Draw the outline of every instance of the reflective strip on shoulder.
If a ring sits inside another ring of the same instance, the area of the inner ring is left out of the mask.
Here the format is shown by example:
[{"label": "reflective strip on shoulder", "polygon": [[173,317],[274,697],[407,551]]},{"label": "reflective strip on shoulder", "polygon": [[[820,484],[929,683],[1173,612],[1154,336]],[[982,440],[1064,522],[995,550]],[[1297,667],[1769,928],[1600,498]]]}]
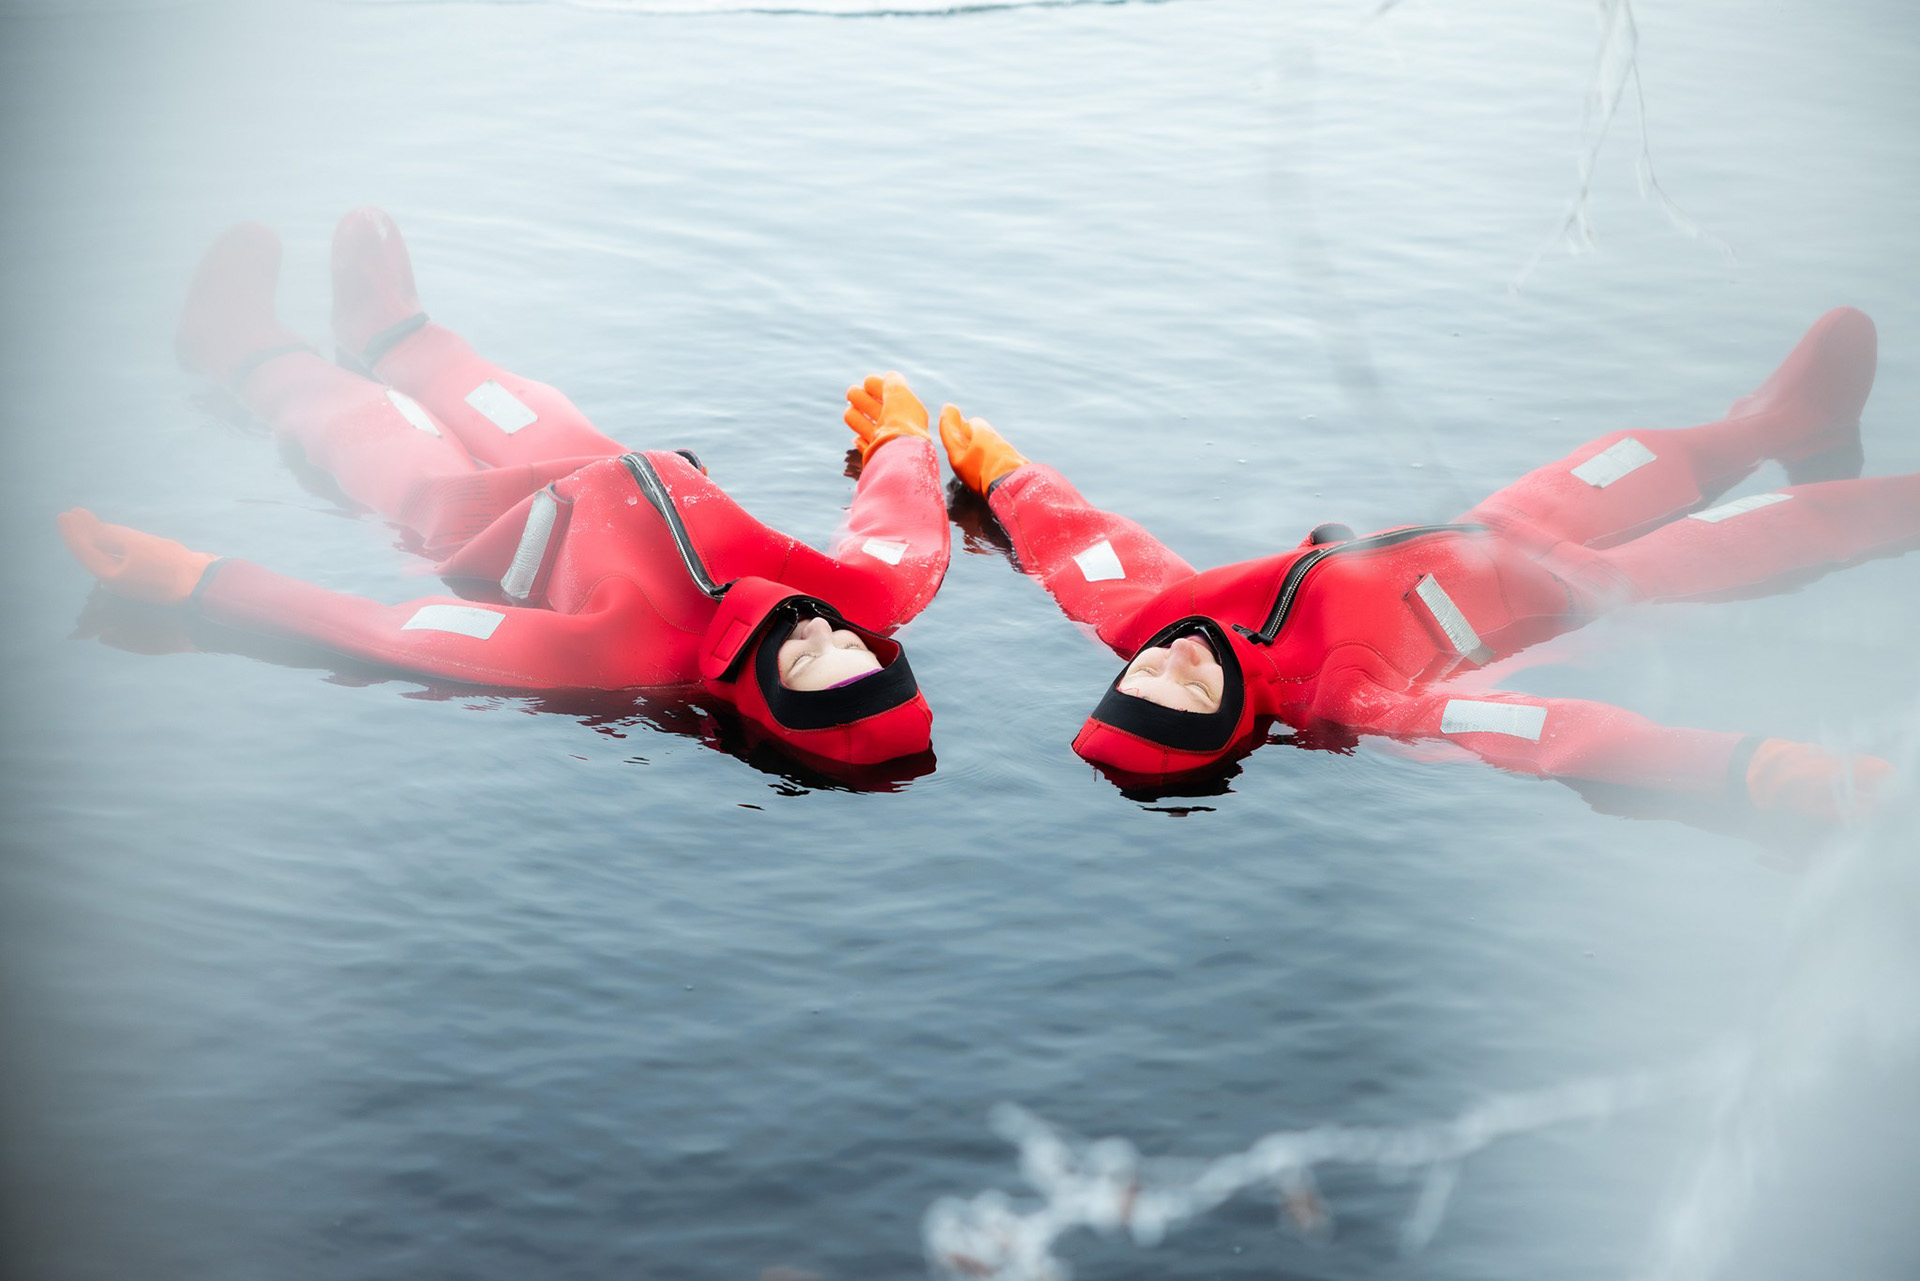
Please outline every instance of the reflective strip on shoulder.
[{"label": "reflective strip on shoulder", "polygon": [[1542,732],[1547,711],[1545,706],[1470,700],[1449,700],[1444,709],[1440,728],[1443,734],[1496,733],[1538,742]]},{"label": "reflective strip on shoulder", "polygon": [[1656,459],[1656,455],[1642,443],[1633,437],[1626,437],[1570,470],[1572,475],[1595,488],[1604,488]]},{"label": "reflective strip on shoulder", "polygon": [[1126,578],[1126,572],[1109,540],[1104,539],[1072,557],[1088,583]]},{"label": "reflective strip on shoulder", "polygon": [[1703,511],[1690,514],[1689,519],[1717,523],[1745,513],[1788,500],[1792,495],[1776,492],[1770,492],[1741,498]]},{"label": "reflective strip on shoulder", "polygon": [[862,543],[860,550],[876,559],[891,565],[898,565],[908,549],[908,544],[898,541],[875,538],[869,538]]},{"label": "reflective strip on shoulder", "polygon": [[442,435],[439,427],[430,414],[416,401],[398,390],[388,389],[385,395],[412,427],[427,434],[437,437]]},{"label": "reflective strip on shoulder", "polygon": [[435,604],[420,607],[409,620],[402,625],[402,630],[426,630],[453,633],[484,640],[491,636],[505,616],[502,612],[473,607]]},{"label": "reflective strip on shoulder", "polygon": [[1432,575],[1422,577],[1415,589],[1415,594],[1431,613],[1457,654],[1464,656],[1478,655],[1484,651],[1482,641],[1457,605],[1444,590]]},{"label": "reflective strip on shoulder", "polygon": [[511,434],[537,421],[536,413],[495,380],[487,380],[465,396],[466,403],[484,416],[503,432]]},{"label": "reflective strip on shoulder", "polygon": [[524,602],[531,592],[544,560],[555,527],[558,504],[551,492],[543,488],[534,496],[525,528],[508,569],[501,579],[501,590],[511,599]]}]

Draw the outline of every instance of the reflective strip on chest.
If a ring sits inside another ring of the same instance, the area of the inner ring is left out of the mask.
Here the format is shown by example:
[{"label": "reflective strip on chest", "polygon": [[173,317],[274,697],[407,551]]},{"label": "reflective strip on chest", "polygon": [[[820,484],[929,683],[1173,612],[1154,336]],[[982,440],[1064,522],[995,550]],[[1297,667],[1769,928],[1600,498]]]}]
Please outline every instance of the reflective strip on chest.
[{"label": "reflective strip on chest", "polygon": [[484,416],[503,432],[511,434],[535,422],[537,417],[536,413],[495,380],[487,380],[465,396],[466,403]]},{"label": "reflective strip on chest", "polygon": [[864,553],[890,565],[898,565],[908,549],[908,545],[902,542],[873,538],[869,538],[863,542],[860,549]]},{"label": "reflective strip on chest", "polygon": [[1536,741],[1541,737],[1547,710],[1544,706],[1469,700],[1449,700],[1444,709],[1440,728],[1443,734],[1496,733]]},{"label": "reflective strip on chest", "polygon": [[1486,652],[1485,646],[1462,612],[1432,575],[1422,577],[1413,592],[1427,608],[1457,654],[1464,656],[1475,656]]},{"label": "reflective strip on chest", "polygon": [[506,615],[496,611],[473,607],[435,604],[420,607],[402,626],[402,630],[426,630],[453,633],[484,640],[491,636]]},{"label": "reflective strip on chest", "polygon": [[386,393],[389,400],[412,427],[427,434],[438,437],[443,434],[429,413],[416,401],[399,391],[390,389]]},{"label": "reflective strip on chest", "polygon": [[524,602],[531,592],[544,560],[555,527],[558,504],[550,491],[543,489],[534,496],[522,537],[506,572],[501,579],[501,590],[511,599]]},{"label": "reflective strip on chest", "polygon": [[1126,573],[1109,540],[1104,539],[1072,557],[1087,582],[1125,579]]},{"label": "reflective strip on chest", "polygon": [[1691,514],[1688,519],[1717,523],[1745,513],[1788,500],[1791,496],[1784,493],[1772,492],[1745,497],[1703,511]]},{"label": "reflective strip on chest", "polygon": [[1605,488],[1625,476],[1656,459],[1656,455],[1635,438],[1626,437],[1570,470],[1571,475],[1596,488]]}]

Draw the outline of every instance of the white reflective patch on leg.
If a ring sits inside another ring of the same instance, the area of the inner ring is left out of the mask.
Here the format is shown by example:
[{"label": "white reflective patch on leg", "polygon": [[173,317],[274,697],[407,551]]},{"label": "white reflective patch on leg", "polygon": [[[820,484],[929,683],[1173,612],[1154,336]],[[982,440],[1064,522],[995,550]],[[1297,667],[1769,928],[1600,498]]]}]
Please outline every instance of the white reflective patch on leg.
[{"label": "white reflective patch on leg", "polygon": [[1104,539],[1072,557],[1088,583],[1126,578],[1126,573],[1110,542]]},{"label": "white reflective patch on leg", "polygon": [[521,539],[508,569],[501,580],[502,591],[511,599],[523,602],[528,598],[545,558],[556,520],[559,505],[550,491],[544,489],[535,494]]},{"label": "white reflective patch on leg", "polygon": [[497,611],[473,607],[434,604],[420,607],[409,620],[402,625],[402,630],[430,630],[458,634],[484,640],[491,636],[506,615]]},{"label": "white reflective patch on leg", "polygon": [[487,380],[465,396],[465,402],[488,419],[503,432],[511,434],[535,422],[538,415],[495,380]]},{"label": "white reflective patch on leg", "polygon": [[1572,475],[1595,488],[1605,488],[1625,476],[1656,459],[1656,455],[1635,438],[1626,437],[1570,470]]},{"label": "white reflective patch on leg", "polygon": [[1464,656],[1475,656],[1486,652],[1484,645],[1462,612],[1432,575],[1422,577],[1413,592],[1427,608],[1457,654]]},{"label": "white reflective patch on leg", "polygon": [[1749,496],[1692,514],[1688,519],[1717,523],[1745,513],[1788,500],[1792,495],[1774,492]]},{"label": "white reflective patch on leg", "polygon": [[390,401],[413,428],[438,438],[442,434],[438,426],[429,413],[416,401],[397,390],[389,389],[386,394]]},{"label": "white reflective patch on leg", "polygon": [[890,565],[898,565],[908,549],[908,545],[897,541],[869,538],[862,543],[860,550],[869,555]]},{"label": "white reflective patch on leg", "polygon": [[1443,711],[1441,733],[1448,734],[1490,732],[1538,741],[1542,732],[1547,710],[1544,706],[1468,700],[1449,700]]}]

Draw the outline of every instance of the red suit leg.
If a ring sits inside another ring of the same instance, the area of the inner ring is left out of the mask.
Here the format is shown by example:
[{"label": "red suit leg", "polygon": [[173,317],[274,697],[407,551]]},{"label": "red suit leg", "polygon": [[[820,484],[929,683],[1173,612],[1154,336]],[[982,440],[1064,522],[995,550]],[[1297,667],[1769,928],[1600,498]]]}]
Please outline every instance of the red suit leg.
[{"label": "red suit leg", "polygon": [[1920,474],[1807,484],[1740,499],[1677,520],[1633,541],[1606,550],[1549,554],[1546,564],[1578,585],[1603,595],[1596,607],[1624,599],[1669,600],[1760,595],[1808,581],[1830,570],[1873,557],[1894,554],[1920,545]]},{"label": "red suit leg", "polygon": [[426,406],[475,460],[496,468],[563,458],[617,455],[627,448],[598,432],[566,396],[551,386],[515,375],[480,356],[457,334],[428,320],[420,307],[407,248],[391,218],[378,208],[361,208],[346,215],[337,227],[333,247],[333,329],[338,346],[377,377]]},{"label": "red suit leg", "polygon": [[295,445],[310,463],[331,475],[343,493],[411,530],[428,554],[439,555],[461,544],[517,500],[551,478],[552,468],[482,469],[424,408],[408,397],[328,363],[279,322],[272,307],[280,256],[278,238],[267,228],[249,224],[233,228],[216,243],[199,266],[175,344],[183,363],[224,383],[283,440]]},{"label": "red suit leg", "polygon": [[1872,321],[1856,309],[1838,308],[1821,317],[1762,387],[1736,402],[1724,420],[1690,428],[1617,432],[1604,436],[1501,490],[1459,519],[1483,522],[1535,551],[1563,542],[1584,546],[1606,546],[1629,539],[1719,496],[1769,458],[1784,462],[1795,483],[1859,475],[1858,420],[1873,379],[1878,346]]},{"label": "red suit leg", "polygon": [[244,376],[236,389],[244,403],[282,438],[296,444],[307,461],[330,475],[344,494],[413,532],[424,554],[438,559],[459,547],[526,495],[578,467],[585,460],[491,468],[480,467],[425,408],[402,393],[343,370],[309,351],[278,354]]}]

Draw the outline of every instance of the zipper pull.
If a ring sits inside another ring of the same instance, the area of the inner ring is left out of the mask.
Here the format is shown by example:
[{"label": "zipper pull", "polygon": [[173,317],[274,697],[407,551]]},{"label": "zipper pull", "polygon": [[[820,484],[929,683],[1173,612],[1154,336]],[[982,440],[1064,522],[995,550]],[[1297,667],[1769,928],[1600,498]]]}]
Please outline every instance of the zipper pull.
[{"label": "zipper pull", "polygon": [[1266,636],[1261,632],[1250,629],[1243,625],[1237,623],[1232,625],[1232,630],[1238,633],[1254,644],[1264,646],[1270,646],[1273,642],[1272,638]]}]

